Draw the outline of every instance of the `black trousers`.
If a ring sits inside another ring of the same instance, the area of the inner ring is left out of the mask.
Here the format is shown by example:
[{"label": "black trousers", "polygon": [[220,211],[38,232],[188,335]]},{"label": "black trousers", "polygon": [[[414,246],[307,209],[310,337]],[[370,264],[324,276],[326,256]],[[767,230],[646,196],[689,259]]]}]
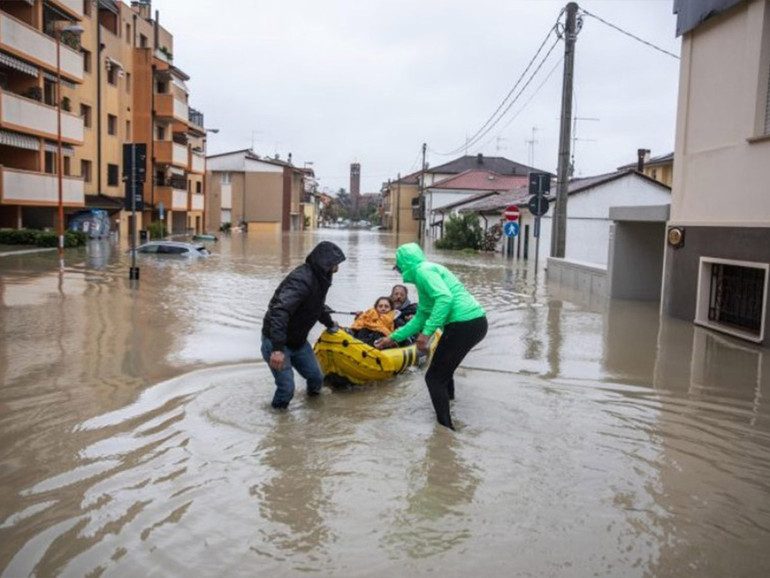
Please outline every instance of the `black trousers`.
[{"label": "black trousers", "polygon": [[484,339],[488,330],[487,317],[481,317],[468,321],[452,323],[446,325],[425,377],[427,385],[436,414],[438,422],[442,425],[453,429],[450,412],[449,401],[454,399],[454,372],[472,348]]}]

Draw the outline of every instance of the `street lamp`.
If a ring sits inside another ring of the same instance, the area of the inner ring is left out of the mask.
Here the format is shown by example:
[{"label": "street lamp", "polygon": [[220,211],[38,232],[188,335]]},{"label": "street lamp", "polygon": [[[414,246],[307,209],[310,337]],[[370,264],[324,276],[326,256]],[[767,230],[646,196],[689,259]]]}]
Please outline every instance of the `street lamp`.
[{"label": "street lamp", "polygon": [[[203,191],[204,198],[203,211],[202,219],[203,217],[203,233],[205,234],[207,230],[206,217],[206,207],[208,196],[207,177],[208,179],[207,170],[207,138],[205,135],[203,139],[204,159]],[[211,128],[209,129],[204,129],[206,134],[210,133],[215,134],[219,132],[219,128]]]},{"label": "street lamp", "polygon": [[84,28],[79,24],[71,24],[62,28],[57,28],[55,36],[56,44],[56,58],[57,78],[56,87],[57,109],[57,156],[58,190],[58,254],[60,259],[63,258],[64,248],[64,220],[63,197],[63,172],[62,149],[61,109],[62,105],[61,84],[61,63],[60,54],[61,36],[62,32],[67,32],[73,34],[79,35],[84,32]]}]

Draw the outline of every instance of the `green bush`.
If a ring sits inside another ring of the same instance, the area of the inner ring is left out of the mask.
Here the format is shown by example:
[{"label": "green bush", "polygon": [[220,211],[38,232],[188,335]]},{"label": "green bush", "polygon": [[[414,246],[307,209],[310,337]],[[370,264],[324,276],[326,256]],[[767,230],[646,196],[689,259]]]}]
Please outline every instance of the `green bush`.
[{"label": "green bush", "polygon": [[[41,247],[58,247],[58,234],[53,231],[44,231],[24,229],[0,229],[0,244],[15,245],[29,245]],[[65,247],[76,247],[86,245],[87,237],[83,232],[73,231],[66,231],[64,237]]]},{"label": "green bush", "polygon": [[449,220],[445,222],[443,236],[442,238],[436,241],[435,246],[439,249],[462,250],[467,249],[474,250],[478,250],[482,247],[483,233],[478,221],[478,217],[474,214],[468,214],[461,216],[450,216]]},{"label": "green bush", "polygon": [[162,221],[155,221],[148,226],[149,235],[151,239],[161,239],[166,237],[167,233],[167,229],[165,225]]}]

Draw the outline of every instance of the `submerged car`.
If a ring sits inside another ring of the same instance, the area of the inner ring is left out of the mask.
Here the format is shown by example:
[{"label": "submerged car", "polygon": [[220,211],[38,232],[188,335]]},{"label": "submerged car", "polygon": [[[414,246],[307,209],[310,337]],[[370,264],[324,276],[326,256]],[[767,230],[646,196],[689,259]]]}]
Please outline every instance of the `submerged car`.
[{"label": "submerged car", "polygon": [[137,254],[170,255],[189,257],[197,257],[210,255],[210,251],[202,245],[184,242],[170,241],[151,241],[137,246],[135,250]]}]

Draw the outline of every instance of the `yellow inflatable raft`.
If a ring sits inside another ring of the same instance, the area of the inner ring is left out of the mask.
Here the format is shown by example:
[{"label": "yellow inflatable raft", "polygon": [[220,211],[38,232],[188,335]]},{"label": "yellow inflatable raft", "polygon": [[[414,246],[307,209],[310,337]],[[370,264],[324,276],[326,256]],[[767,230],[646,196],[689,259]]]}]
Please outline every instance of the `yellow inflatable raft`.
[{"label": "yellow inflatable raft", "polygon": [[416,345],[390,349],[379,350],[353,337],[342,329],[334,333],[323,332],[313,348],[324,376],[333,384],[359,384],[391,378],[411,366],[421,366],[427,363],[435,350],[440,337],[438,333],[431,340],[428,355],[418,355]]}]

